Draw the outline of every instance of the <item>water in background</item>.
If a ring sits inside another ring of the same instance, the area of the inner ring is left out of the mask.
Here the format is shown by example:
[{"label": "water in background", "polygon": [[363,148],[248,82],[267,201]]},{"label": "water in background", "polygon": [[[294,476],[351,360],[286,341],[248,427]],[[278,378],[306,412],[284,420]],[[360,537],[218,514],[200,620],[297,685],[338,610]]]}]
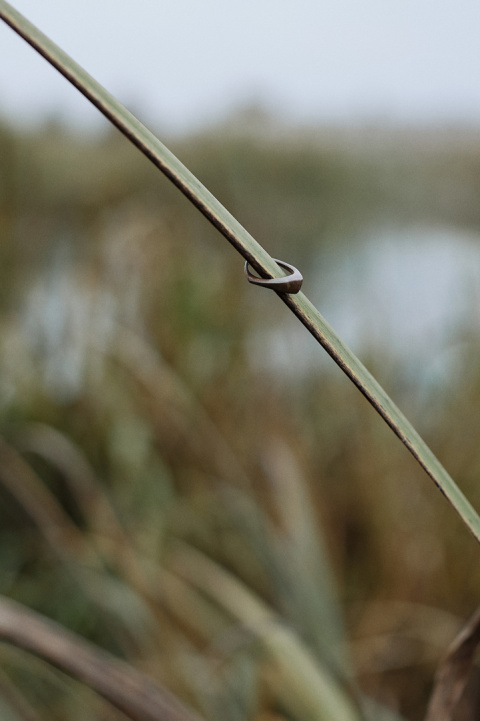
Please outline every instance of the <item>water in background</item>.
[{"label": "water in background", "polygon": [[[462,361],[466,332],[472,340],[480,335],[480,236],[458,228],[424,225],[398,229],[393,227],[374,229],[353,247],[343,246],[333,253],[328,268],[324,265],[317,270],[318,288],[306,286],[305,291],[337,334],[360,356],[376,350],[387,356],[392,355],[417,382],[439,381]],[[289,324],[288,331],[278,329],[269,336],[269,353],[262,360],[279,371],[302,365],[306,372],[319,365],[319,349],[306,337],[305,330],[297,324]],[[262,352],[259,347],[256,360],[261,363]]]}]

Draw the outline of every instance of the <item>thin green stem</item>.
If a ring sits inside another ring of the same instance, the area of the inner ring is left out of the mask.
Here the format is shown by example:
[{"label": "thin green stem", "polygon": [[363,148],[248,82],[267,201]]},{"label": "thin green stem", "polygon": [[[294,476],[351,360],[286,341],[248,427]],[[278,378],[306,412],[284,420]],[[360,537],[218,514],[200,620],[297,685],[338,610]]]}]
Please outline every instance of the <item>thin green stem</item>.
[{"label": "thin green stem", "polygon": [[[280,277],[285,274],[265,250],[174,155],[132,114],[64,52],[4,0],[0,0],[0,17],[30,44],[91,101],[126,137],[164,173],[255,269],[263,277]],[[352,352],[341,340],[303,293],[294,296],[278,293],[281,298],[303,324],[318,341],[378,412],[444,494],[474,535],[480,542],[480,517],[447,472],[413,427],[381,387]]]}]

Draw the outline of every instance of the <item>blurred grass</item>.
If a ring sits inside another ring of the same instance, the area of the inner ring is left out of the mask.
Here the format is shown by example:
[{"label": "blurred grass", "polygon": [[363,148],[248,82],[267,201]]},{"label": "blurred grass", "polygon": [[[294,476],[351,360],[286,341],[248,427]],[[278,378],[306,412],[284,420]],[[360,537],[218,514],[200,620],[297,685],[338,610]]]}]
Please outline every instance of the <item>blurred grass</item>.
[{"label": "blurred grass", "polygon": [[[55,123],[22,135],[4,123],[0,132],[0,433],[0,592],[38,609],[146,670],[211,719],[321,719],[320,701],[297,687],[312,675],[312,695],[326,677],[344,700],[368,695],[413,721],[422,718],[433,670],[458,624],[478,603],[480,580],[474,572],[477,547],[438,493],[364,401],[335,369],[319,363],[318,373],[293,378],[256,362],[269,328],[284,328],[284,309],[246,285],[240,262],[198,213],[113,131],[98,137],[76,137]],[[177,142],[174,151],[270,252],[304,268],[312,284],[320,262],[326,275],[333,255],[375,225],[426,221],[479,231],[477,191],[480,180],[480,154],[475,133],[404,131],[287,132],[267,125],[257,136],[231,124]],[[463,367],[418,408],[394,358],[367,357],[368,364],[403,406],[413,403],[423,435],[478,507],[480,388],[475,339],[466,329],[467,353]],[[87,694],[67,693],[5,647],[1,649],[8,678],[42,719],[115,718]],[[290,648],[287,654],[275,646],[276,632]],[[382,709],[369,709],[369,718],[388,718]],[[301,663],[310,670],[295,678]]]}]

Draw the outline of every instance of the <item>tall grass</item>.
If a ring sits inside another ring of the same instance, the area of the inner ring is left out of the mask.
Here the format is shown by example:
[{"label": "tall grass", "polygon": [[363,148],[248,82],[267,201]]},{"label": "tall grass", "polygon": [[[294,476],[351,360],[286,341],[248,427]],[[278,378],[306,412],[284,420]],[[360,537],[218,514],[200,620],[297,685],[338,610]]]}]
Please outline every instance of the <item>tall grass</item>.
[{"label": "tall grass", "polygon": [[[168,148],[115,98],[60,48],[4,0],[0,0],[0,17],[63,75],[170,180],[262,277],[269,278],[281,277],[283,272],[275,261],[238,221]],[[303,293],[293,295],[278,293],[284,302],[363,394],[441,490],[476,538],[480,541],[480,516],[422,438],[384,390]]]},{"label": "tall grass", "polygon": [[[345,379],[324,369],[313,377],[280,377],[265,364],[257,365],[258,341],[271,327],[284,328],[285,317],[269,298],[248,289],[234,255],[218,244],[212,230],[116,136],[81,141],[54,127],[27,138],[5,128],[2,135],[2,263],[2,313],[0,489],[2,592],[54,618],[161,681],[207,719],[422,718],[434,666],[460,621],[478,600],[478,578],[470,572],[477,548],[410,458]],[[414,168],[419,159],[412,134],[412,153],[377,157],[332,149],[331,138],[292,145],[219,135],[187,141],[178,150],[197,174],[233,204],[235,213],[277,251],[277,238],[289,248],[297,226],[303,230],[295,252],[309,260],[338,242],[349,242],[351,228],[373,223],[390,207],[392,215],[418,217],[417,198],[407,201],[401,187],[387,188],[376,180],[389,166]],[[4,645],[1,650],[6,676],[1,695],[11,718],[120,718],[118,713],[46,666]],[[463,376],[435,389],[435,415],[422,429],[477,502],[476,392],[479,372],[473,360]],[[466,153],[457,184],[472,188],[472,155]],[[438,183],[442,157],[432,153],[422,170]],[[450,219],[476,228],[473,210],[455,208]],[[426,203],[430,217],[444,219],[445,208]],[[310,230],[304,220],[309,211],[316,220]],[[271,212],[258,214],[263,197]],[[324,247],[317,247],[324,217]],[[21,694],[28,710],[11,700]],[[451,434],[452,417],[460,430]]]},{"label": "tall grass", "polygon": [[[477,601],[479,588],[471,569],[476,547],[412,462],[351,387],[328,368],[292,381],[257,363],[256,337],[286,321],[274,304],[252,295],[230,253],[218,249],[214,235],[203,225],[113,136],[95,144],[46,130],[27,140],[5,129],[5,141],[14,151],[11,174],[6,173],[2,249],[14,272],[4,269],[6,298],[2,307],[2,428],[7,441],[2,462],[2,592],[45,613],[147,671],[209,717],[251,718],[268,712],[309,719],[309,694],[298,692],[277,662],[304,653],[321,681],[322,673],[350,687],[353,677],[362,690],[412,719],[421,718],[434,666],[458,624]],[[435,392],[436,418],[423,428],[474,496],[477,449],[471,390],[478,370],[470,370]],[[3,647],[8,676],[43,717],[73,719],[78,705],[86,717],[101,718],[105,708],[68,685]],[[280,618],[296,651],[268,651]],[[236,180],[237,203],[250,213],[248,174]],[[183,149],[202,174],[202,140]],[[284,162],[286,178],[304,160],[291,149]],[[4,460],[14,454],[16,470],[8,487]],[[255,164],[256,141],[251,139],[242,165]],[[278,145],[268,155],[262,142],[263,164],[278,163]],[[446,430],[452,416],[460,429],[455,443]],[[239,140],[226,138],[221,151],[230,156]],[[263,327],[253,310],[259,301],[266,316]],[[63,189],[63,199],[42,182],[47,173],[51,186]],[[29,243],[32,226],[40,230],[36,247]],[[318,161],[321,179],[323,151],[319,142]],[[266,235],[275,235],[275,214]]]}]

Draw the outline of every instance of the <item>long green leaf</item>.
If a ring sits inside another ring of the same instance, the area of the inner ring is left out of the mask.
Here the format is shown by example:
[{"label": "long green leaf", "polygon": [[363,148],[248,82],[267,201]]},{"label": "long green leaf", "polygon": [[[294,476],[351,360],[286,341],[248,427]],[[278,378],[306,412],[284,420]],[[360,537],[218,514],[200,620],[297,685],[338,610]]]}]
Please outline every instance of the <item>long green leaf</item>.
[{"label": "long green leaf", "polygon": [[270,607],[234,576],[197,550],[178,541],[170,555],[173,572],[217,602],[223,608],[250,634],[258,639],[270,668],[265,674],[269,685],[293,718],[314,721],[361,721],[362,714],[347,689],[309,649],[288,625],[280,621]]},{"label": "long green leaf", "polygon": [[[277,277],[285,274],[265,250],[174,155],[134,116],[62,50],[4,0],[0,0],[0,17],[41,54],[81,92],[143,153],[156,165],[207,218],[253,267],[262,277]],[[450,502],[474,535],[480,542],[480,519],[475,510],[423,440],[385,392],[348,347],[342,341],[304,294],[289,295],[278,293],[282,299],[358,388],[405,445]]]}]

